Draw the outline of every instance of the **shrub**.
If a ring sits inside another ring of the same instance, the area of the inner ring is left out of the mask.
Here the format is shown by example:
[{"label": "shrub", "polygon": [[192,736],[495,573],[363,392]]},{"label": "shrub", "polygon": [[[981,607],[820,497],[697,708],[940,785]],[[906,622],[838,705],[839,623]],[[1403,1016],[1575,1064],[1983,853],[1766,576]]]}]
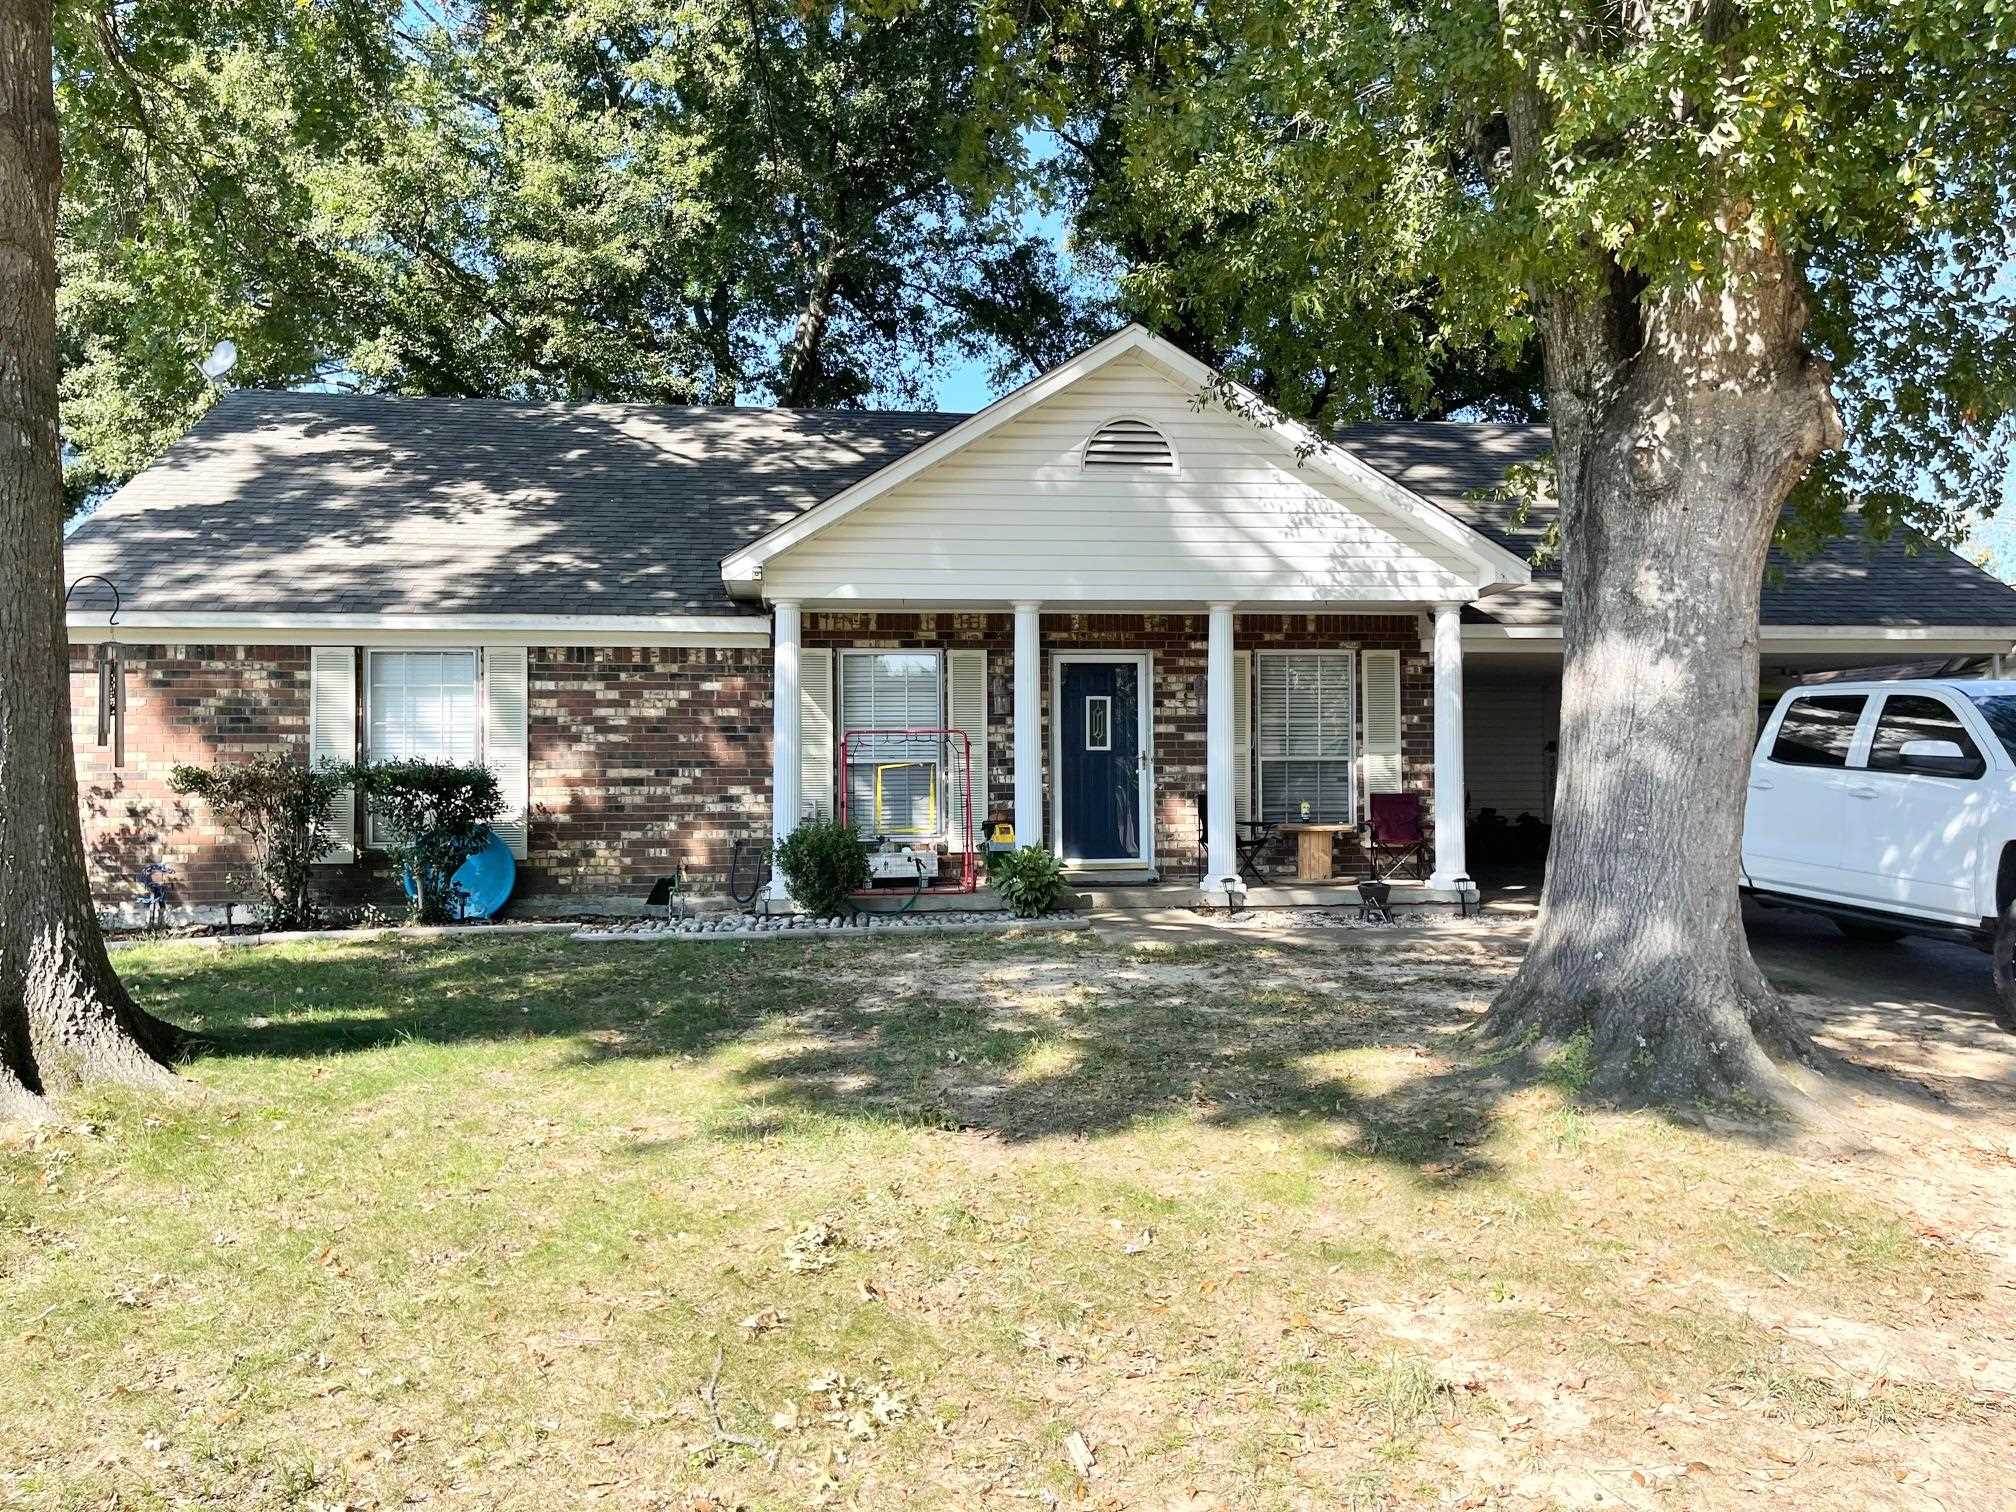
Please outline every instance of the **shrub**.
[{"label": "shrub", "polygon": [[776,847],[775,863],[795,901],[814,916],[829,917],[849,914],[853,908],[851,894],[869,885],[869,868],[865,849],[855,830],[835,819],[808,818]]},{"label": "shrub", "polygon": [[994,857],[989,868],[989,882],[1017,917],[1033,917],[1056,911],[1069,892],[1061,861],[1049,850],[1036,847],[1027,847]]},{"label": "shrub", "polygon": [[311,867],[336,840],[330,823],[336,799],[351,780],[346,769],[326,761],[304,766],[274,754],[246,762],[208,767],[177,765],[168,784],[174,793],[201,798],[221,820],[250,842],[257,909],[262,927],[271,930],[312,928],[321,918],[310,893]]},{"label": "shrub", "polygon": [[390,836],[389,858],[413,878],[415,893],[410,910],[419,923],[447,922],[459,915],[459,900],[451,879],[463,863],[491,842],[490,822],[506,808],[496,775],[486,767],[420,758],[358,764],[352,771],[373,815]]}]

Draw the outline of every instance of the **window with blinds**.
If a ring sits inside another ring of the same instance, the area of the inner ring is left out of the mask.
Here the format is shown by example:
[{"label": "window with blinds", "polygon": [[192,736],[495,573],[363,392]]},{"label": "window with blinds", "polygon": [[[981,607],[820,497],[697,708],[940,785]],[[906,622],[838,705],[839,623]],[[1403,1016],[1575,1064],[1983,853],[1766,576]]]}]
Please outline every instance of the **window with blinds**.
[{"label": "window with blinds", "polygon": [[1353,655],[1349,652],[1261,652],[1256,659],[1256,746],[1260,783],[1260,818],[1272,822],[1350,823],[1353,819]]},{"label": "window with blinds", "polygon": [[417,652],[372,651],[369,655],[368,719],[368,755],[374,760],[421,758],[468,763],[476,762],[479,746],[478,697],[478,659],[475,651]]},{"label": "window with blinds", "polygon": [[935,837],[945,829],[944,744],[942,737],[856,733],[861,732],[943,727],[942,662],[937,652],[844,652],[841,657],[841,724],[847,747],[848,814],[850,822],[863,836]]},{"label": "window with blinds", "polygon": [[[481,747],[478,654],[473,650],[442,651],[372,651],[367,654],[366,755],[373,761],[423,759],[469,764],[477,763]],[[374,814],[366,827],[369,844],[384,843]]]}]

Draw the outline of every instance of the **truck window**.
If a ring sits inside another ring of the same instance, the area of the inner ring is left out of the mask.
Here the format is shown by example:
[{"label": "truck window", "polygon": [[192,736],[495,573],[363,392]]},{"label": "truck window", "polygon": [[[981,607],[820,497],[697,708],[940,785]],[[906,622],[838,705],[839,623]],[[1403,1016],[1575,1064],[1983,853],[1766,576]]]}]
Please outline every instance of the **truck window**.
[{"label": "truck window", "polygon": [[1798,766],[1844,768],[1866,700],[1866,695],[1841,695],[1802,696],[1788,706],[1778,730],[1770,758],[1775,763]]},{"label": "truck window", "polygon": [[2004,694],[1970,694],[1970,698],[2012,759],[2016,759],[2016,696]]},{"label": "truck window", "polygon": [[1873,737],[1867,765],[1871,770],[1895,770],[1900,764],[1900,748],[1910,740],[1945,740],[1958,745],[1963,755],[1979,762],[1980,750],[1957,716],[1941,699],[1923,695],[1889,694],[1883,704]]}]

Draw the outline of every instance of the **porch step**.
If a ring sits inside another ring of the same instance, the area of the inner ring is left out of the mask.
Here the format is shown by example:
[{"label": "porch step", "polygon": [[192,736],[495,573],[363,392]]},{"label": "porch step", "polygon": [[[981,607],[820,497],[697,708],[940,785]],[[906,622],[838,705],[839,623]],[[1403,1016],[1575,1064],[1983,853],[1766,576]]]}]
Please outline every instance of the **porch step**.
[{"label": "porch step", "polygon": [[[1169,882],[1143,887],[1093,887],[1082,894],[1085,906],[1096,912],[1136,912],[1175,907],[1184,908],[1203,906],[1221,910],[1227,903],[1223,891],[1203,891],[1193,882]],[[1331,882],[1254,886],[1243,895],[1241,906],[1246,909],[1271,908],[1356,907],[1360,900],[1355,879],[1338,879]],[[1411,881],[1394,881],[1389,902],[1395,908],[1454,905],[1459,901],[1456,893]]]},{"label": "porch step", "polygon": [[1097,888],[1153,885],[1160,882],[1159,874],[1153,870],[1112,868],[1108,869],[1069,869],[1063,875],[1072,886],[1082,888]]}]

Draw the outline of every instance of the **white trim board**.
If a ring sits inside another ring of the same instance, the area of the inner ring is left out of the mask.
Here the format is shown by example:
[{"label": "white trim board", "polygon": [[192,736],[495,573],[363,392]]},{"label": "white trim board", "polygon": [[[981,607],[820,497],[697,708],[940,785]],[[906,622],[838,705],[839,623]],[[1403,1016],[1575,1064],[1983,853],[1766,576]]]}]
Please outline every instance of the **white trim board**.
[{"label": "white trim board", "polygon": [[[1912,650],[1996,654],[2016,649],[2016,626],[1809,626],[1769,624],[1759,627],[1760,648],[1784,654],[1850,652],[1863,649],[1887,653]],[[1515,626],[1492,624],[1464,624],[1460,635],[1466,651],[1480,654],[1544,652],[1561,648],[1563,637],[1562,627],[1549,625]],[[1424,636],[1420,649],[1432,650],[1431,640]]]},{"label": "white trim board", "polygon": [[766,647],[771,643],[768,621],[752,616],[463,615],[388,613],[255,613],[122,610],[115,625],[106,625],[104,610],[72,611],[68,617],[68,638],[72,644],[94,644],[103,641],[295,645],[326,644],[335,639],[358,645],[452,647],[472,643],[507,645],[619,645],[693,647]]},{"label": "white trim board", "polygon": [[[874,499],[908,481],[1127,354],[1134,353],[1201,400],[1218,382],[1211,368],[1137,324],[1131,324],[1072,359],[1042,375],[797,517],[723,559],[722,576],[731,593],[744,598],[758,596],[765,562],[820,533]],[[1474,566],[1476,591],[1530,582],[1530,564],[1446,511],[1303,426],[1280,416],[1249,391],[1229,384],[1240,407],[1257,416],[1252,431],[1293,455],[1298,466],[1308,465],[1416,525]]]}]

